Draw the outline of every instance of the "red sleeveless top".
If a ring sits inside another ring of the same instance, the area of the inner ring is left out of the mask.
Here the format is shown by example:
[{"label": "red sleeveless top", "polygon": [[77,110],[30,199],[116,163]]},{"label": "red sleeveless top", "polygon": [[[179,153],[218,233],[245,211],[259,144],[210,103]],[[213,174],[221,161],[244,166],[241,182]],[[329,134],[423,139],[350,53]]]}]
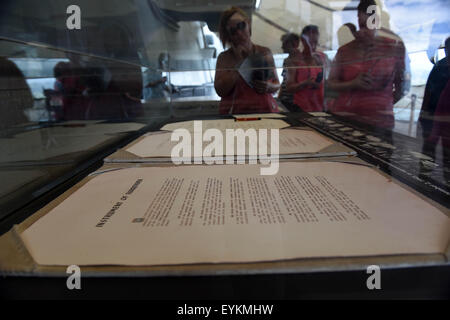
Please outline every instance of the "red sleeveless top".
[{"label": "red sleeveless top", "polygon": [[230,114],[263,113],[271,113],[278,112],[278,105],[272,95],[268,93],[262,94],[257,93],[254,89],[249,86],[240,75],[234,88],[228,96],[222,98],[219,107],[220,114]]},{"label": "red sleeveless top", "polygon": [[[324,107],[324,82],[323,80],[324,76],[322,76],[322,79],[317,89],[305,88],[299,91],[294,94],[294,103],[301,109],[306,112],[314,112],[323,111]],[[311,77],[315,80],[319,74],[324,72],[323,63],[324,65],[326,59],[324,54],[320,52],[314,53],[318,56],[322,63],[322,66],[309,66],[302,60],[297,62],[297,67],[299,67],[296,71],[296,79],[297,83],[303,82]]]}]

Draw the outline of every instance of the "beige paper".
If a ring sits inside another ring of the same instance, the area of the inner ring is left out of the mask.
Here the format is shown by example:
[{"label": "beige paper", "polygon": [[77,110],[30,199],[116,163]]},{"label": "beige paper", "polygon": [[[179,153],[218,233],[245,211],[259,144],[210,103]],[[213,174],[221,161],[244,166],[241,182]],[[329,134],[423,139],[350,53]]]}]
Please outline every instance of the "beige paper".
[{"label": "beige paper", "polygon": [[366,166],[327,162],[310,163],[281,163],[277,176],[259,176],[259,165],[202,166],[130,168],[104,173],[95,177],[25,231],[22,235],[24,242],[37,263],[44,265],[149,265],[264,261],[299,258],[443,253],[448,243],[450,227],[449,218],[428,203]]},{"label": "beige paper", "polygon": [[261,114],[243,114],[233,115],[233,117],[237,119],[254,118],[259,118],[263,119],[266,118],[271,119],[269,118],[276,119],[286,118],[286,115],[281,114],[277,113],[263,113]]},{"label": "beige paper", "polygon": [[[321,135],[311,130],[288,129],[284,129],[279,132],[279,155],[315,153],[333,144],[333,142]],[[139,142],[126,149],[126,151],[143,158],[157,157],[170,158],[172,149],[180,142],[171,142],[171,132],[162,132],[160,133],[153,133],[143,137]],[[267,137],[258,143],[268,146],[268,151],[271,155],[270,142],[270,131]],[[246,140],[245,154],[242,152],[237,152],[235,147],[234,155],[248,155],[249,148]],[[202,151],[211,141],[203,142],[203,146]],[[225,146],[221,153],[228,156]],[[225,145],[225,132],[222,132]],[[194,142],[192,138],[192,151]]]},{"label": "beige paper", "polygon": [[331,116],[330,114],[323,112],[309,112],[309,114],[315,117],[327,117]]},{"label": "beige paper", "polygon": [[[246,121],[236,121],[233,119],[207,120],[202,120],[202,127],[204,131],[208,129],[217,129],[223,131],[227,129],[241,129],[246,130],[252,128],[257,130],[260,129],[280,129],[285,128],[291,126],[283,120],[277,119],[268,119],[264,118],[260,120]],[[167,124],[160,129],[166,131],[173,131],[180,128],[184,128],[190,131],[194,131],[194,121],[181,121],[183,122],[178,122]]]}]

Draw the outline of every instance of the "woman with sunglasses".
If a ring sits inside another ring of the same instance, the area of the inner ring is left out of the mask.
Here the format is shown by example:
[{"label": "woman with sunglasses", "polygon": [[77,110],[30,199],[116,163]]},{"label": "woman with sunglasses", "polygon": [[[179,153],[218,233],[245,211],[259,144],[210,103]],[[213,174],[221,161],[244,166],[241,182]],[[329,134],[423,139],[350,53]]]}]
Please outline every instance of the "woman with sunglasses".
[{"label": "woman with sunglasses", "polygon": [[[279,89],[279,81],[276,74],[274,60],[270,49],[252,43],[251,38],[251,28],[249,19],[246,13],[242,9],[233,7],[223,13],[220,21],[219,28],[220,38],[225,48],[228,44],[230,48],[219,55],[216,67],[215,84],[215,88],[218,94],[222,98],[219,109],[221,114],[254,113],[261,113],[278,112],[278,106],[272,95]],[[245,80],[239,71],[240,66],[244,63],[245,60],[252,69],[251,76]]]}]

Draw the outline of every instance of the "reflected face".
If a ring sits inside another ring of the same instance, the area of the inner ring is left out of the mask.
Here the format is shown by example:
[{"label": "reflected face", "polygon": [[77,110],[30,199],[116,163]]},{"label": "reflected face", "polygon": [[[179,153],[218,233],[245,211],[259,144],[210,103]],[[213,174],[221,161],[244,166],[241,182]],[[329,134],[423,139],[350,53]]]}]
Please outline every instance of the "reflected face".
[{"label": "reflected face", "polygon": [[284,53],[288,53],[293,49],[293,45],[291,41],[283,41],[282,44],[282,49]]},{"label": "reflected face", "polygon": [[360,29],[368,29],[367,24],[368,18],[371,16],[361,11],[358,11],[358,24]]},{"label": "reflected face", "polygon": [[246,44],[250,39],[250,29],[249,22],[242,16],[238,13],[235,13],[229,20],[227,24],[227,30],[230,40],[233,45]]},{"label": "reflected face", "polygon": [[315,50],[318,44],[320,35],[319,32],[315,31],[311,31],[304,34],[306,35],[308,40],[309,40],[309,44],[310,44],[313,50]]}]

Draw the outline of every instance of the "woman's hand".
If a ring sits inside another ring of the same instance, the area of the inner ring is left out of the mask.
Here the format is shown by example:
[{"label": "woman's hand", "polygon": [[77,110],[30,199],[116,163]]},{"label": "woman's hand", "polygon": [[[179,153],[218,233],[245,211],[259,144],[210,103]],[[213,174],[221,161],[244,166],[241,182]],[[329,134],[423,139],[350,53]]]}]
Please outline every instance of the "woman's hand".
[{"label": "woman's hand", "polygon": [[214,85],[217,93],[220,97],[224,97],[231,93],[239,77],[239,74],[235,66],[236,63],[234,59],[231,54],[221,53],[218,58],[216,66],[216,72],[215,76]]},{"label": "woman's hand", "polygon": [[257,93],[262,94],[268,93],[272,93],[276,92],[279,88],[279,85],[270,81],[253,80],[251,84]]},{"label": "woman's hand", "polygon": [[251,84],[257,93],[262,94],[266,93],[268,90],[268,82],[266,81],[257,80],[253,80]]},{"label": "woman's hand", "polygon": [[366,73],[360,73],[356,78],[351,81],[351,87],[354,89],[370,90],[373,88],[374,80],[373,78],[370,74]]},{"label": "woman's hand", "polygon": [[318,89],[319,87],[319,83],[317,83],[313,77],[310,77],[310,78],[306,80],[301,83],[303,85],[300,87],[305,88],[314,89]]}]

